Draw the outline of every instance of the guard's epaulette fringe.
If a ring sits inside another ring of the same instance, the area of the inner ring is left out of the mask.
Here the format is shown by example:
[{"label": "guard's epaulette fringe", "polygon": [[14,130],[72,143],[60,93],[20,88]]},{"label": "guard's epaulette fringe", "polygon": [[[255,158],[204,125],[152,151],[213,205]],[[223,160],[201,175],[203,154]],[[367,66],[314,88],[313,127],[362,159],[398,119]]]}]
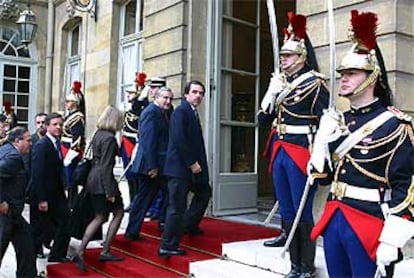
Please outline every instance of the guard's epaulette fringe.
[{"label": "guard's epaulette fringe", "polygon": [[389,106],[387,107],[388,111],[392,112],[397,118],[403,121],[410,122],[411,122],[412,118],[412,117],[395,107],[393,106]]},{"label": "guard's epaulette fringe", "polygon": [[314,76],[321,79],[326,80],[326,76],[323,74],[314,70],[311,71]]}]

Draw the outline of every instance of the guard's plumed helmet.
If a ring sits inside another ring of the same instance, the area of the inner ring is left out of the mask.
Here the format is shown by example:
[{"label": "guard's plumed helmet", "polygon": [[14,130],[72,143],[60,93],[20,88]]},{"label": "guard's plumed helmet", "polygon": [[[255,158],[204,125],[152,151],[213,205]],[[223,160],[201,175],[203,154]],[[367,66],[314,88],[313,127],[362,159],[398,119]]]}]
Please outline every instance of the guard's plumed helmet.
[{"label": "guard's plumed helmet", "polygon": [[288,20],[289,24],[287,28],[284,28],[284,34],[285,34],[283,47],[281,47],[280,54],[295,54],[302,55],[306,58],[307,51],[305,46],[306,28],[306,17],[302,15],[296,15],[292,12],[288,12]]},{"label": "guard's plumed helmet", "polygon": [[292,12],[288,12],[288,20],[289,24],[287,28],[284,28],[284,43],[281,48],[280,53],[281,55],[286,54],[297,54],[300,56],[298,60],[295,64],[302,62],[306,62],[311,69],[318,70],[318,66],[316,60],[314,52],[313,47],[306,32],[306,22],[307,20],[305,16],[300,14],[296,15]]},{"label": "guard's plumed helmet", "polygon": [[68,95],[66,96],[65,101],[68,102],[75,102],[79,110],[83,113],[85,113],[85,101],[84,96],[81,90],[82,84],[80,81],[74,81]]},{"label": "guard's plumed helmet", "polygon": [[385,68],[381,52],[376,42],[378,19],[376,14],[371,12],[362,12],[360,13],[356,10],[351,10],[351,25],[348,34],[350,39],[353,43],[351,48],[341,61],[341,62],[337,69],[339,73],[344,70],[351,69],[357,69],[366,71],[369,73],[366,79],[356,88],[352,94],[357,95],[364,91],[369,85],[378,80],[374,93],[378,97],[385,106],[391,104],[391,93],[389,87]]},{"label": "guard's plumed helmet", "polygon": [[68,101],[77,103],[79,106],[80,100],[81,102],[82,94],[81,89],[82,85],[80,81],[74,81],[70,90],[65,100]]},{"label": "guard's plumed helmet", "polygon": [[146,73],[142,72],[138,72],[135,74],[135,78],[133,84],[125,88],[125,91],[129,93],[132,93],[138,96],[144,87],[145,85],[145,81],[147,76]]}]

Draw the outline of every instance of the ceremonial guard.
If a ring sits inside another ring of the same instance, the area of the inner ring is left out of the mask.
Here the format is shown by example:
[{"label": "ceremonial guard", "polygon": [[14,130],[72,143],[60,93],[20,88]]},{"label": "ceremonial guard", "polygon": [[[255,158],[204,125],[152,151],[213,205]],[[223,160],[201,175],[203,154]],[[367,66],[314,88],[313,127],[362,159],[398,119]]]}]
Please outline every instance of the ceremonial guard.
[{"label": "ceremonial guard", "polygon": [[122,159],[125,171],[125,175],[128,182],[130,201],[131,203],[137,192],[138,186],[137,179],[129,172],[131,157],[137,141],[138,133],[138,124],[140,115],[143,110],[149,103],[147,96],[147,93],[143,93],[145,81],[146,77],[146,73],[137,73],[133,84],[125,89],[126,100],[130,103],[130,109],[125,112],[121,143],[121,151]]},{"label": "ceremonial guard", "polygon": [[[263,125],[272,123],[272,127],[264,154],[270,159],[269,172],[272,173],[275,191],[279,202],[282,226],[289,234],[305,187],[307,176],[307,164],[310,157],[310,151],[323,109],[328,108],[329,94],[325,84],[324,77],[316,71],[318,69],[312,46],[306,33],[306,17],[289,13],[289,27],[285,31],[285,41],[280,51],[281,61],[281,73],[274,73],[266,93],[261,103],[261,108],[258,114],[259,123]],[[314,264],[315,250],[315,245],[310,239],[310,232],[313,227],[312,203],[316,189],[312,189],[299,224],[289,248],[291,264],[292,269],[286,277],[313,277],[315,272]],[[265,242],[264,245],[270,247],[283,246],[284,240],[279,238]]]},{"label": "ceremonial guard", "polygon": [[398,251],[414,234],[414,198],[413,169],[414,151],[413,147],[414,135],[410,117],[391,106],[391,95],[381,54],[376,41],[377,15],[370,12],[360,13],[354,10],[351,14],[351,24],[350,37],[353,43],[351,50],[344,57],[336,71],[340,74],[339,96],[347,98],[351,105],[350,110],[342,114],[334,110],[322,115],[319,129],[314,142],[315,147],[310,160],[309,169],[318,184],[332,186],[321,220],[314,226],[311,236],[314,241],[319,235],[323,235],[325,255],[329,277],[392,277],[394,263],[401,258]]},{"label": "ceremonial guard", "polygon": [[83,93],[81,91],[81,81],[74,81],[71,89],[65,100],[65,105],[68,112],[63,124],[61,142],[62,140],[62,152],[64,160],[65,172],[65,186],[68,191],[68,195],[69,207],[72,208],[78,193],[78,185],[72,184],[71,177],[73,171],[82,157],[85,145],[85,102]]},{"label": "ceremonial guard", "polygon": [[18,121],[17,117],[12,108],[12,103],[9,101],[4,101],[3,104],[3,115],[6,116],[7,122],[9,125],[9,130],[17,126],[18,122]]}]

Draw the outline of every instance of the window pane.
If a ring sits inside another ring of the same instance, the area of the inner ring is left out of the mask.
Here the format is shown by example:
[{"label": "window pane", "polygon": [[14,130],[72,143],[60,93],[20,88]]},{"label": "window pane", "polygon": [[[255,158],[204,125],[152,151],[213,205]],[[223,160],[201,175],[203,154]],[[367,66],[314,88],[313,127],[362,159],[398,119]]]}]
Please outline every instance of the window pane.
[{"label": "window pane", "polygon": [[222,95],[220,119],[225,120],[230,120],[244,122],[255,123],[255,84],[256,76],[248,76],[237,73],[224,72],[222,82]]},{"label": "window pane", "polygon": [[30,58],[30,55],[28,49],[24,47],[19,47],[18,50],[18,55],[21,57],[26,57]]},{"label": "window pane", "polygon": [[234,17],[252,23],[256,23],[257,13],[256,14],[257,8],[257,1],[255,0],[248,0],[250,1],[242,0],[235,0],[231,1],[225,1],[224,4],[223,13],[226,15]]},{"label": "window pane", "polygon": [[18,87],[17,92],[22,93],[28,93],[29,91],[29,81],[19,81],[18,83]]},{"label": "window pane", "polygon": [[136,1],[132,1],[126,6],[125,13],[124,32],[124,36],[131,35],[129,34],[133,34],[137,31],[135,29],[136,23]]},{"label": "window pane", "polygon": [[254,168],[254,160],[255,162],[254,153],[255,149],[254,148],[255,137],[254,136],[254,128],[240,127],[232,127],[231,145],[232,147],[231,164],[231,168],[232,172],[253,172]]},{"label": "window pane", "polygon": [[256,56],[256,30],[251,27],[242,25],[225,20],[223,28],[223,36],[230,39],[223,40],[223,45],[222,66],[224,67],[247,71],[252,72],[256,72],[255,66]]},{"label": "window pane", "polygon": [[27,95],[18,95],[17,98],[17,106],[22,107],[28,107],[29,103],[29,96]]},{"label": "window pane", "polygon": [[28,110],[26,109],[18,109],[17,112],[17,116],[18,122],[27,122],[28,120]]},{"label": "window pane", "polygon": [[24,67],[20,66],[18,70],[19,74],[19,78],[24,79],[29,79],[30,77],[30,67]]},{"label": "window pane", "polygon": [[71,41],[71,56],[75,56],[79,55],[79,25],[78,25],[72,30]]},{"label": "window pane", "polygon": [[16,66],[12,65],[5,65],[4,68],[4,76],[7,77],[16,77]]},{"label": "window pane", "polygon": [[140,22],[139,27],[139,31],[142,31],[143,29],[143,21],[144,15],[143,17],[144,5],[144,0],[140,0],[140,6],[141,4],[140,11],[140,16],[139,20]]},{"label": "window pane", "polygon": [[3,85],[3,91],[8,92],[15,92],[15,84],[16,84],[15,80],[4,80]]},{"label": "window pane", "polygon": [[14,105],[14,96],[9,94],[3,94],[3,102],[7,102],[7,101],[11,103],[13,107]]},{"label": "window pane", "polygon": [[255,152],[254,144],[255,136],[255,131],[254,127],[221,126],[221,138],[226,138],[220,144],[221,151],[220,160],[220,172],[254,172]]}]

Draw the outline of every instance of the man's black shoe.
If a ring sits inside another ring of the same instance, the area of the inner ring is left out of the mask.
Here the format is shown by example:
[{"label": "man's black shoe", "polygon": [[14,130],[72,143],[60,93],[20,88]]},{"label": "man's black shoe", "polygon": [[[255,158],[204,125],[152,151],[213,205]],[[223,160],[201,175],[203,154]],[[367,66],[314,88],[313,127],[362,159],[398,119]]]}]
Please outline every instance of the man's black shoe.
[{"label": "man's black shoe", "polygon": [[283,232],[281,235],[271,240],[266,241],[262,244],[266,247],[283,247],[285,245],[286,241],[287,238],[285,233]]},{"label": "man's black shoe", "polygon": [[71,260],[69,258],[65,257],[49,257],[48,260],[48,262],[61,263],[66,262],[70,262]]},{"label": "man's black shoe", "polygon": [[139,236],[139,235],[127,233],[125,233],[124,236],[125,239],[132,241],[140,241],[144,240],[144,238]]},{"label": "man's black shoe", "polygon": [[192,236],[203,235],[204,233],[204,231],[199,228],[195,228],[197,229],[185,230],[185,232],[184,233],[189,235]]},{"label": "man's black shoe", "polygon": [[186,251],[179,248],[170,250],[168,249],[159,248],[158,253],[159,256],[161,257],[165,257],[176,256],[185,255],[187,254]]}]

